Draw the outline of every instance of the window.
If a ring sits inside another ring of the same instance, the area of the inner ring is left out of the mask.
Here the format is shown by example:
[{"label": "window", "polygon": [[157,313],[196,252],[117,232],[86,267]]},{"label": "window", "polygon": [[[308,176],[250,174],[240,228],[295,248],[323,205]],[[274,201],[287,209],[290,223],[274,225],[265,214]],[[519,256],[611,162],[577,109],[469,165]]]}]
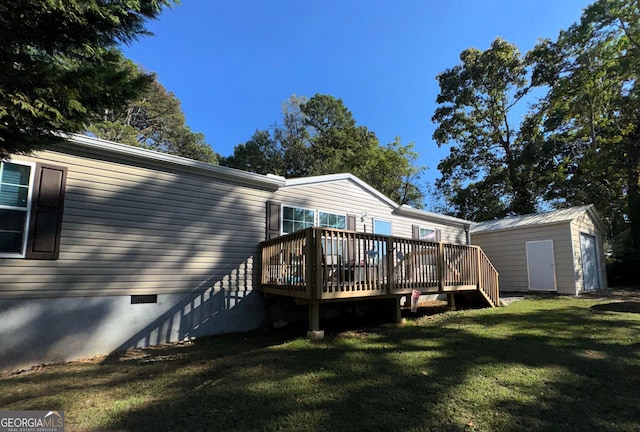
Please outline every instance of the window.
[{"label": "window", "polygon": [[420,227],[419,230],[419,240],[435,241],[436,239],[436,231],[435,229],[425,228]]},{"label": "window", "polygon": [[373,233],[377,234],[386,235],[390,236],[392,232],[391,222],[382,220],[374,219]]},{"label": "window", "polygon": [[315,216],[315,211],[307,209],[283,206],[282,229],[283,234],[288,234],[314,226]]},{"label": "window", "polygon": [[[315,226],[338,229],[346,229],[346,215],[336,214],[308,209],[295,207],[282,206],[282,233],[287,234]],[[316,220],[316,213],[318,216],[318,220]]]},{"label": "window", "polygon": [[319,212],[319,221],[318,226],[321,227],[339,229],[346,229],[346,215],[341,215],[323,212]]},{"label": "window", "polygon": [[19,258],[53,260],[58,258],[61,235],[67,168],[39,163],[27,163],[13,161],[0,161],[0,258]]},{"label": "window", "polygon": [[0,257],[21,257],[25,255],[27,239],[27,230],[30,212],[31,192],[33,184],[33,176],[34,166],[31,164],[2,161],[0,165]]}]

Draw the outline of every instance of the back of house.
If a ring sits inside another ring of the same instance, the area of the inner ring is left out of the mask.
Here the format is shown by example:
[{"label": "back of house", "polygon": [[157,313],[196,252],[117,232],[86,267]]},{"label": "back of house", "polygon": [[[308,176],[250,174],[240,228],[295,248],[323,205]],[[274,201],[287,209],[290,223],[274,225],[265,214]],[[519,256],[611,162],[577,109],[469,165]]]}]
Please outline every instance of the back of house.
[{"label": "back of house", "polygon": [[0,308],[3,318],[0,322],[0,370],[40,363],[62,361],[208,335],[257,329],[270,323],[269,308],[260,291],[259,243],[266,239],[313,225],[462,244],[468,243],[469,222],[398,205],[350,173],[290,180],[279,177],[258,175],[83,136],[73,136],[56,148],[1,162],[0,207],[3,221],[0,230]]}]

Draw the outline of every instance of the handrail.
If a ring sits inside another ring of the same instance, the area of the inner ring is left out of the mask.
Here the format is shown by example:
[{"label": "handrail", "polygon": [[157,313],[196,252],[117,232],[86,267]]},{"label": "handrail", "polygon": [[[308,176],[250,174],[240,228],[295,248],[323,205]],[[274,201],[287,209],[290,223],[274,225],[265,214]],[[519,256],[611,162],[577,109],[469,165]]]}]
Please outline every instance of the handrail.
[{"label": "handrail", "polygon": [[484,252],[480,247],[477,247],[478,252],[479,274],[478,290],[487,298],[492,306],[500,306],[499,289],[499,274]]},{"label": "handrail", "polygon": [[312,227],[260,243],[261,257],[261,287],[264,292],[301,298],[313,301],[375,296],[388,296],[409,294],[415,289],[425,293],[435,293],[478,290],[492,306],[499,305],[498,277],[496,271],[480,247],[428,241],[337,229]]}]

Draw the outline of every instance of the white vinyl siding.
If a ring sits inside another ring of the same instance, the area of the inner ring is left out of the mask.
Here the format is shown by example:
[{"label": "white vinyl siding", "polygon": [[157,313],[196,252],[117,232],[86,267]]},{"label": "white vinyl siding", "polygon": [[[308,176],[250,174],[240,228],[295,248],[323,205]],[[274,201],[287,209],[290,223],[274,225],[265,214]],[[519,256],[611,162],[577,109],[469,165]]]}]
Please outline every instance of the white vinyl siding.
[{"label": "white vinyl siding", "polygon": [[265,221],[264,206],[273,191],[243,185],[177,167],[170,169],[135,160],[127,161],[112,156],[86,154],[70,155],[50,151],[37,154],[38,160],[68,167],[65,203],[59,260],[55,261],[0,260],[0,298],[53,297],[185,293],[197,292],[208,289],[232,291],[253,289],[254,275],[254,262],[259,242],[265,239]]}]

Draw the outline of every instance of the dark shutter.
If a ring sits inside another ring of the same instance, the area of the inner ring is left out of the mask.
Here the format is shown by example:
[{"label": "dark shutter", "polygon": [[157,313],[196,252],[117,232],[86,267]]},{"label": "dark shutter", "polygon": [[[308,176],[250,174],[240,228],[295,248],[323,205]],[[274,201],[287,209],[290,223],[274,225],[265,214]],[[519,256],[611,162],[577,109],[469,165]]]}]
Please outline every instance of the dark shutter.
[{"label": "dark shutter", "polygon": [[435,238],[436,242],[441,242],[441,231],[440,229],[436,229],[435,232]]},{"label": "dark shutter", "polygon": [[357,231],[356,220],[356,216],[347,214],[346,227],[347,230],[353,231]]},{"label": "dark shutter", "polygon": [[412,225],[412,238],[415,239],[420,239],[420,230],[418,225]]},{"label": "dark shutter", "polygon": [[281,210],[281,203],[272,201],[267,201],[266,218],[266,238],[269,239],[274,238],[279,236],[281,231],[281,224],[280,220]]},{"label": "dark shutter", "polygon": [[38,163],[36,167],[32,197],[32,203],[28,237],[26,258],[31,259],[56,260],[59,255],[60,239],[62,224],[67,169],[63,167],[42,164]]}]

